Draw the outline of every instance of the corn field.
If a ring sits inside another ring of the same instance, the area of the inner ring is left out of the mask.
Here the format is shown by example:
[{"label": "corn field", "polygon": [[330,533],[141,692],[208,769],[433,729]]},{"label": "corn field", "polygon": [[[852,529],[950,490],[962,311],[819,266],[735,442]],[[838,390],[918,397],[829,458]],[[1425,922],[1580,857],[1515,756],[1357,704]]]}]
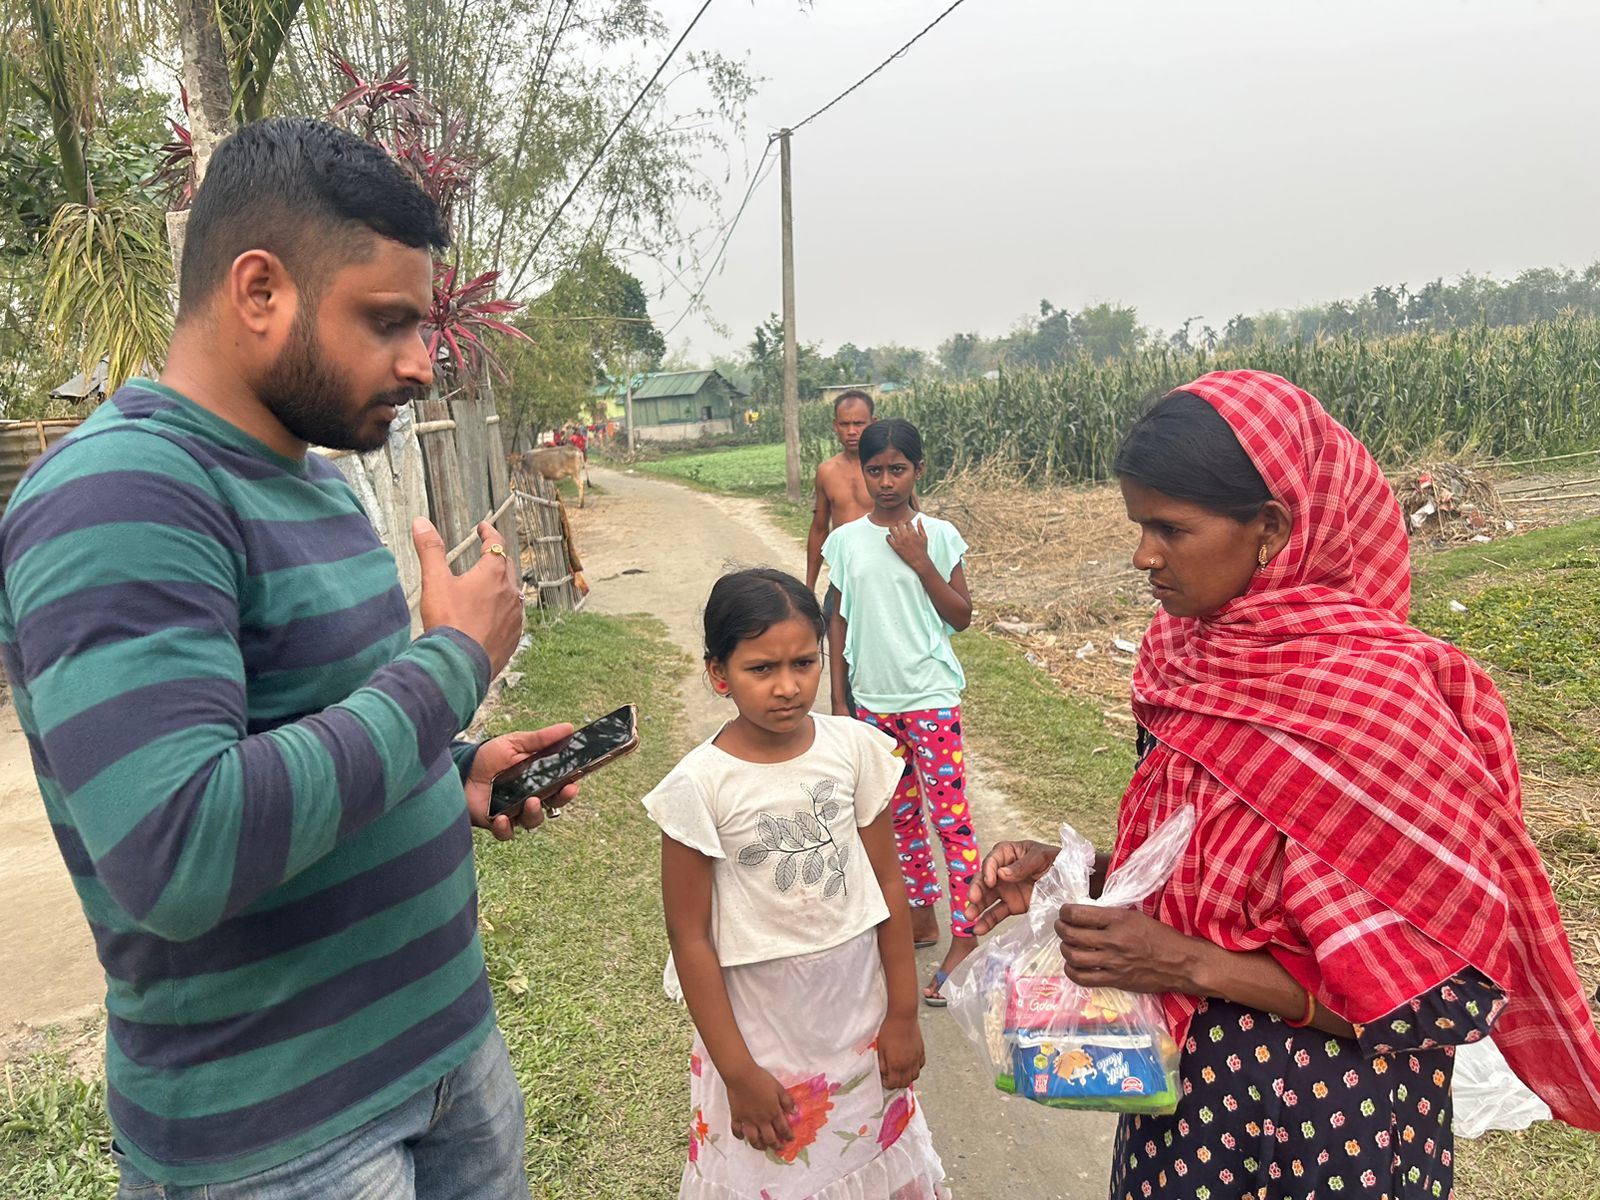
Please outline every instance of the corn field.
[{"label": "corn field", "polygon": [[[909,418],[922,433],[930,474],[936,476],[998,457],[1039,483],[1083,482],[1107,479],[1121,434],[1152,399],[1211,370],[1249,367],[1279,374],[1314,394],[1335,418],[1357,435],[1385,465],[1396,466],[1423,456],[1468,451],[1486,457],[1527,457],[1600,447],[1600,320],[1572,317],[1520,327],[1478,327],[1384,339],[1348,337],[1291,345],[1261,344],[1245,352],[1182,353],[1159,347],[1098,366],[1086,358],[1046,371],[1004,372],[998,380],[921,382],[912,391],[883,397],[878,414]],[[803,410],[802,442],[811,464],[836,451],[826,405],[807,405]]]}]

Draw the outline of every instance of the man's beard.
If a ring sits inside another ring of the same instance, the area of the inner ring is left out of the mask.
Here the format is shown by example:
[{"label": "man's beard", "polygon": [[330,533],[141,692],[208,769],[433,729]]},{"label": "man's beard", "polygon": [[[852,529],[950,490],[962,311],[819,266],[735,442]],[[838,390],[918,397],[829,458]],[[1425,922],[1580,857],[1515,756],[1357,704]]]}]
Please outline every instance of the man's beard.
[{"label": "man's beard", "polygon": [[374,396],[352,414],[353,390],[348,380],[324,360],[315,332],[313,308],[307,303],[297,315],[283,351],[255,387],[256,395],[290,433],[303,442],[327,448],[365,452],[381,448],[387,439],[388,425],[376,422],[369,432],[365,418],[372,408],[383,404],[406,405],[418,396],[415,388],[401,388]]}]

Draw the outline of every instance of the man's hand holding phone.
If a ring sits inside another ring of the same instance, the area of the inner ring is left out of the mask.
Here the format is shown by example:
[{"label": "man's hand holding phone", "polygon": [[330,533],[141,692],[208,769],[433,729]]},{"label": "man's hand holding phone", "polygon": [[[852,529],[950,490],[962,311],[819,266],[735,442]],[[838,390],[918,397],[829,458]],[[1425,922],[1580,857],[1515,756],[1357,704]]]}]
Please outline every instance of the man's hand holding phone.
[{"label": "man's hand holding phone", "polygon": [[[496,776],[562,742],[574,733],[572,724],[559,724],[539,730],[509,733],[483,742],[475,756],[465,788],[469,812],[473,825],[489,830],[497,840],[507,841],[514,837],[517,828],[532,829],[543,823],[546,813],[545,806],[536,799],[529,800],[514,817],[504,814],[490,817],[491,788]],[[579,785],[575,782],[565,787],[549,802],[552,807],[566,804],[578,795]]]},{"label": "man's hand holding phone", "polygon": [[569,735],[547,743],[539,752],[499,772],[491,781],[488,812],[491,822],[502,818],[517,818],[529,804],[539,805],[550,818],[559,815],[571,788],[579,779],[633,751],[639,744],[637,707],[629,703],[577,729],[565,725]]}]

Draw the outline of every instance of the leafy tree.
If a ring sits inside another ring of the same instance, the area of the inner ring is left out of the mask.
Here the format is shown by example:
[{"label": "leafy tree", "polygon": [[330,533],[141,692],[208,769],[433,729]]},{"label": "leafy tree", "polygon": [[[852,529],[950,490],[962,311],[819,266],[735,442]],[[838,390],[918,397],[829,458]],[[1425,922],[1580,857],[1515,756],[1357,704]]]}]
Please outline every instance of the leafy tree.
[{"label": "leafy tree", "polygon": [[608,379],[623,381],[659,366],[666,347],[651,318],[641,283],[603,255],[590,254],[543,294],[513,323],[532,339],[503,352],[509,382],[496,393],[503,417],[511,427],[513,440],[590,416],[592,387]]},{"label": "leafy tree", "polygon": [[1061,363],[1076,350],[1076,334],[1071,313],[1064,309],[1058,309],[1049,300],[1040,300],[1038,319],[1024,322],[1009,338],[1005,358],[1011,364],[1024,367],[1045,368]]},{"label": "leafy tree", "polygon": [[[746,354],[745,366],[750,382],[751,403],[758,409],[779,408],[783,400],[783,363],[784,347],[782,318],[772,313],[768,319],[756,328]],[[816,344],[800,343],[796,348],[798,393],[802,401],[815,398],[823,387],[843,383],[864,382],[859,378],[849,378],[834,359],[824,357]]]},{"label": "leafy tree", "polygon": [[854,382],[863,383],[875,381],[873,353],[869,351],[863,351],[852,343],[843,343],[831,357],[832,373],[843,382]]},{"label": "leafy tree", "polygon": [[923,377],[929,370],[928,354],[919,349],[891,344],[882,346],[870,348],[867,352],[871,363],[871,381],[877,383],[906,383]]},{"label": "leafy tree", "polygon": [[[664,55],[670,31],[652,5],[642,0],[364,0],[360,7],[335,7],[319,30],[295,26],[273,82],[277,103],[296,111],[321,111],[335,99],[323,68],[328,51],[359,65],[406,59],[410,74],[447,123],[460,122],[464,132],[459,152],[484,164],[482,182],[454,221],[460,253],[471,269],[501,268],[505,295],[526,300],[563,280],[586,254],[675,259],[680,274],[694,265],[696,236],[679,230],[684,206],[715,207],[721,189],[703,172],[702,159],[725,153],[727,136],[737,133],[755,81],[743,64],[711,52],[682,52],[592,168],[596,155]],[[694,88],[705,99],[676,108],[668,97]]]},{"label": "leafy tree", "polygon": [[935,353],[940,367],[946,375],[959,379],[978,378],[998,365],[998,353],[991,341],[974,332],[953,334],[940,344]]},{"label": "leafy tree", "polygon": [[1242,349],[1252,345],[1256,338],[1256,321],[1241,313],[1229,319],[1223,330],[1223,346],[1228,349]]},{"label": "leafy tree", "polygon": [[1138,324],[1136,309],[1106,302],[1081,310],[1074,322],[1074,341],[1077,347],[1100,363],[1129,354],[1140,348],[1146,338],[1146,330]]}]

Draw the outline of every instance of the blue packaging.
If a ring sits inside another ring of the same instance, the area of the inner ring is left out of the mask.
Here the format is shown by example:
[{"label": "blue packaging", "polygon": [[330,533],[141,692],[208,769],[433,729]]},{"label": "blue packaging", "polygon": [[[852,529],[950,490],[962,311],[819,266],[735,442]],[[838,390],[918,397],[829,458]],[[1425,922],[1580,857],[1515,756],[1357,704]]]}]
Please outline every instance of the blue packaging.
[{"label": "blue packaging", "polygon": [[1056,1102],[1123,1100],[1140,1109],[1164,1106],[1176,1099],[1158,1039],[1143,1035],[1045,1036],[1016,1033],[1012,1052],[1013,1082],[1016,1094],[1046,1103]]}]

